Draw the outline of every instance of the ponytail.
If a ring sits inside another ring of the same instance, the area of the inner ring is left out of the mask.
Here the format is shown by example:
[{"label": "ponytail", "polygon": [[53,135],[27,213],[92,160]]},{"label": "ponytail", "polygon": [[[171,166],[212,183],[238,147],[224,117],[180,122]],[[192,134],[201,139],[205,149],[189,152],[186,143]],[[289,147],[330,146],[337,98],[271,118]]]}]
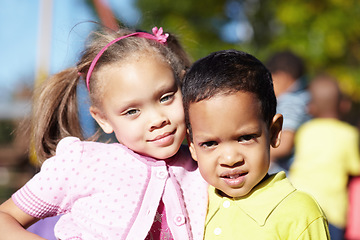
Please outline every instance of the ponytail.
[{"label": "ponytail", "polygon": [[83,140],[84,139],[79,120],[77,102],[77,88],[79,77],[77,69],[74,67],[65,70],[53,76],[45,82],[43,83],[38,92],[35,92],[32,121],[32,133],[34,146],[37,158],[40,162],[54,155],[55,155],[56,146],[61,139],[68,136],[74,136]]}]

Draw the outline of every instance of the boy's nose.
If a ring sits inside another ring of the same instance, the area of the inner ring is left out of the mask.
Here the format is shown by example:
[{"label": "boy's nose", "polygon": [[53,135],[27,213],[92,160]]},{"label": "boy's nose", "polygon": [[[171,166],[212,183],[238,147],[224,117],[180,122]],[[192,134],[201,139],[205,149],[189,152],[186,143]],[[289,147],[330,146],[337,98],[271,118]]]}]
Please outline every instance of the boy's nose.
[{"label": "boy's nose", "polygon": [[230,167],[234,167],[240,165],[242,165],[244,161],[244,159],[238,148],[238,146],[234,146],[234,144],[229,144],[228,146],[224,146],[221,152],[219,153],[221,154],[220,159],[220,165],[222,165]]}]

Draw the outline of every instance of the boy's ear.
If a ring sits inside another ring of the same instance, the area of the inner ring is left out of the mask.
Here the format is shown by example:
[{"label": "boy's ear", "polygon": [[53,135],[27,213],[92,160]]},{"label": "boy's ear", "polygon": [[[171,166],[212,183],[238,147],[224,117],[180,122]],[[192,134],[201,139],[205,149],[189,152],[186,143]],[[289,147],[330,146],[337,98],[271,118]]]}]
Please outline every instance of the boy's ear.
[{"label": "boy's ear", "polygon": [[280,114],[276,114],[273,118],[272,122],[270,126],[270,132],[269,130],[270,138],[270,144],[273,148],[277,148],[280,144],[281,140],[281,136],[283,120],[283,116]]},{"label": "boy's ear", "polygon": [[191,140],[190,138],[189,131],[190,130],[187,130],[187,134],[186,135],[189,148],[192,158],[196,161],[197,161],[196,150],[195,152],[194,144]]},{"label": "boy's ear", "polygon": [[92,116],[105,133],[109,134],[113,132],[113,128],[112,127],[108,121],[106,117],[102,112],[102,111],[97,108],[98,107],[91,106],[90,108],[90,112]]},{"label": "boy's ear", "polygon": [[182,71],[181,69],[180,75],[180,79],[183,79],[186,73],[186,71],[184,68]]}]

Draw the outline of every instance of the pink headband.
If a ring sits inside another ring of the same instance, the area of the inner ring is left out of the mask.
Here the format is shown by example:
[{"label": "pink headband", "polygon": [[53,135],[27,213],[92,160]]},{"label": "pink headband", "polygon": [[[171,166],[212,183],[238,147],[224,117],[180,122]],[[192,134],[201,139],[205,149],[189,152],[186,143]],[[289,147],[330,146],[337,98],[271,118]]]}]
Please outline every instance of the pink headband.
[{"label": "pink headband", "polygon": [[126,35],[113,40],[106,45],[96,56],[92,62],[87,73],[86,80],[86,85],[88,90],[90,91],[89,84],[90,78],[94,68],[97,62],[102,55],[106,50],[109,47],[120,40],[128,37],[135,36],[150,39],[155,40],[163,44],[165,44],[169,35],[168,33],[163,34],[163,30],[162,27],[159,28],[155,27],[152,30],[153,34],[151,34],[144,32],[137,32]]}]

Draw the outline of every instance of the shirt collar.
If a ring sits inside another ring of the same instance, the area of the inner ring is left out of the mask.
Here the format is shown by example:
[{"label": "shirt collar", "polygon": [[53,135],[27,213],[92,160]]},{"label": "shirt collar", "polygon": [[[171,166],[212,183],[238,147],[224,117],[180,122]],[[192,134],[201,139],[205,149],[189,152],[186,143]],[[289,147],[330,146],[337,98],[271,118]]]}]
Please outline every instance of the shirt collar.
[{"label": "shirt collar", "polygon": [[271,213],[288,195],[295,191],[295,189],[288,180],[284,172],[280,172],[270,176],[265,180],[258,184],[246,197],[236,198],[231,198],[223,197],[217,193],[217,191],[214,187],[210,186],[209,191],[209,210],[207,220],[208,222],[214,214],[219,210],[220,206],[225,200],[229,200],[236,204],[242,211],[255,221],[262,227]]}]

